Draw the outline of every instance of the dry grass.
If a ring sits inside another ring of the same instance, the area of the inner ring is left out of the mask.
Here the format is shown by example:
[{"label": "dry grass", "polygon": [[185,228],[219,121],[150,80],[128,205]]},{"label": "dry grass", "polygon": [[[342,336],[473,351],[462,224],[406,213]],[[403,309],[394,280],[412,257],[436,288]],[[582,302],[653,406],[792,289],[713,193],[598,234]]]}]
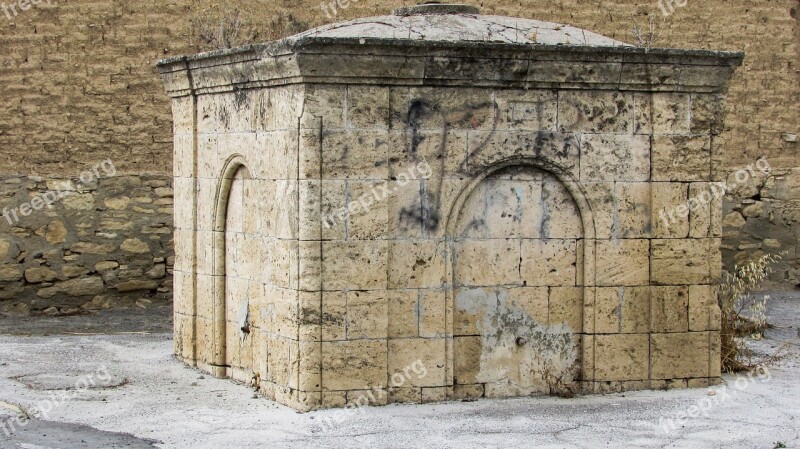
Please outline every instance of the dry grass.
[{"label": "dry grass", "polygon": [[308,24],[297,19],[291,14],[280,14],[268,22],[258,22],[250,11],[242,9],[236,5],[232,5],[226,2],[212,4],[205,8],[196,12],[196,16],[192,21],[201,49],[206,50],[214,50],[227,49],[262,41],[275,40],[295,34],[308,29]]},{"label": "dry grass", "polygon": [[784,348],[780,348],[773,356],[757,358],[746,346],[746,338],[762,339],[765,330],[770,327],[766,313],[766,306],[769,299],[768,295],[757,297],[752,293],[772,272],[772,266],[787,253],[783,252],[775,255],[767,254],[758,259],[736,267],[733,273],[725,273],[720,287],[719,300],[722,315],[721,346],[722,369],[726,372],[735,372],[751,370],[757,367],[773,363],[779,359]]}]

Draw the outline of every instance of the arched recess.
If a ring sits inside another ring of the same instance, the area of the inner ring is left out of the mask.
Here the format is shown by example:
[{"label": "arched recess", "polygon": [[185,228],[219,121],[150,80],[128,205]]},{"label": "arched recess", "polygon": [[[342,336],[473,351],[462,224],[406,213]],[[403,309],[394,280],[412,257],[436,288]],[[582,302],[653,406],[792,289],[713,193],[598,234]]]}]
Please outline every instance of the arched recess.
[{"label": "arched recess", "polygon": [[[451,288],[447,288],[447,304],[445,316],[448,340],[445,351],[446,377],[449,385],[456,385],[456,364],[454,358],[457,350],[455,313],[457,313],[456,302],[457,288],[456,243],[459,239],[459,218],[471,196],[485,181],[507,169],[528,167],[551,175],[564,187],[574,203],[582,226],[582,237],[578,239],[576,250],[576,259],[583,262],[576,271],[576,284],[579,290],[582,316],[593,317],[588,308],[592,308],[594,301],[586,296],[591,293],[590,287],[595,285],[596,270],[595,249],[595,227],[592,209],[585,192],[579,182],[568,171],[557,165],[545,160],[526,157],[516,157],[507,159],[484,168],[463,187],[456,197],[446,218],[446,278]],[[581,381],[592,381],[593,373],[587,369],[587,361],[578,355]],[[574,329],[574,333],[581,334],[591,333],[593,324],[584,325],[581,317],[579,329]]]},{"label": "arched recess", "polygon": [[227,298],[227,276],[228,272],[226,232],[228,227],[228,214],[232,190],[237,179],[249,179],[250,175],[245,158],[239,154],[234,154],[225,162],[221,175],[214,202],[212,255],[214,284],[212,295],[213,309],[212,343],[213,347],[213,374],[218,377],[227,377],[228,359],[227,336],[228,331],[227,327],[228,319],[226,296]]}]

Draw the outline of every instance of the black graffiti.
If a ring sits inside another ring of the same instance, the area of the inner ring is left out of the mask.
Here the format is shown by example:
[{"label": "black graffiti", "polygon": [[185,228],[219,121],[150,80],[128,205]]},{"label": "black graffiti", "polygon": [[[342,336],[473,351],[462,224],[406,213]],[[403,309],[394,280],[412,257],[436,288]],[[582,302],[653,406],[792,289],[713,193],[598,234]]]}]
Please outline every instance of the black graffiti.
[{"label": "black graffiti", "polygon": [[421,162],[420,146],[427,137],[421,132],[424,122],[434,120],[440,123],[439,130],[440,141],[434,158],[439,162],[436,178],[427,180],[422,185],[420,194],[412,204],[399,210],[400,225],[408,227],[419,226],[425,232],[435,232],[442,222],[442,199],[447,160],[447,143],[451,128],[462,129],[477,128],[481,123],[480,117],[475,113],[491,108],[492,112],[492,127],[481,142],[477,144],[459,166],[458,171],[465,174],[468,170],[468,157],[476,155],[482,150],[496,131],[498,116],[496,103],[489,101],[473,104],[467,104],[457,109],[446,111],[438,104],[422,98],[416,98],[410,102],[405,119],[405,148],[407,148],[413,162]]}]

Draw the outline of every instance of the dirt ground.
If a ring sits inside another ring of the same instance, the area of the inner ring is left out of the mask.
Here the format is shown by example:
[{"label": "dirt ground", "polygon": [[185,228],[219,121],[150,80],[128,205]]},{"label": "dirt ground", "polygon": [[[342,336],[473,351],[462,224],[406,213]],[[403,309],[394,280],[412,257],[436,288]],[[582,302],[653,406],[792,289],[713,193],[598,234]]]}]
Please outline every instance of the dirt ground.
[{"label": "dirt ground", "polygon": [[[800,448],[800,294],[796,293],[771,294],[769,313],[774,327],[763,340],[751,343],[756,351],[770,355],[783,346],[786,357],[758,376],[726,376],[726,385],[707,389],[638,392],[572,398],[531,398],[418,405],[397,405],[348,411],[332,410],[301,414],[257,396],[247,387],[207,376],[173,359],[168,310],[145,310],[63,318],[1,319],[0,327],[0,363],[0,448],[31,449],[66,448],[260,448],[264,447],[331,448],[372,447],[403,448],[439,447],[444,448],[629,448]],[[19,421],[16,416],[27,413],[35,419]],[[678,420],[679,414],[699,416]]]}]

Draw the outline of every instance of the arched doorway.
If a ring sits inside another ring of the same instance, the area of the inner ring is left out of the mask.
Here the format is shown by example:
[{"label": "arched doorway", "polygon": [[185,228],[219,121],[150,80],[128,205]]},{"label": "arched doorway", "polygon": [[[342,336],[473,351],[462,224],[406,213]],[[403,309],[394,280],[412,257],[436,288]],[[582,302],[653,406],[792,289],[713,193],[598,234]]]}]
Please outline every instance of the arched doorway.
[{"label": "arched doorway", "polygon": [[257,199],[251,176],[241,156],[235,156],[229,160],[223,172],[217,197],[214,232],[214,271],[216,287],[214,293],[214,356],[216,368],[215,375],[229,377],[246,383],[253,379],[254,358],[253,349],[257,324],[253,311],[260,296],[257,291],[262,287],[254,275],[253,265],[259,263],[254,256],[253,248],[258,247],[253,210]]},{"label": "arched doorway", "polygon": [[489,170],[485,176],[464,192],[448,228],[451,258],[453,343],[451,364],[454,383],[464,397],[510,397],[543,394],[569,395],[578,392],[581,373],[581,335],[583,331],[585,244],[587,235],[581,210],[567,186],[552,173],[528,164],[514,164]]}]

